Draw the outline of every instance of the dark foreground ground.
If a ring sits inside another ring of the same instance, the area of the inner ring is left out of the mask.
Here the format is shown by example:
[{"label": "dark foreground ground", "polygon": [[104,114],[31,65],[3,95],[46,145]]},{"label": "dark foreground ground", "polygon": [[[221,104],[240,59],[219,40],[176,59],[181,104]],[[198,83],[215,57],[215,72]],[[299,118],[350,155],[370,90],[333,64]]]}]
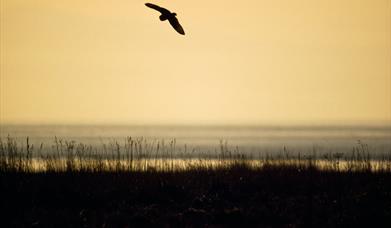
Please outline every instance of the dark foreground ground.
[{"label": "dark foreground ground", "polygon": [[77,172],[67,173],[22,173],[2,172],[0,180],[0,206],[0,227],[249,227],[391,227],[391,173],[349,172],[344,173],[310,170],[299,170],[292,168],[275,168],[251,170],[241,166],[227,169],[212,170],[197,170],[181,172],[84,173]]}]

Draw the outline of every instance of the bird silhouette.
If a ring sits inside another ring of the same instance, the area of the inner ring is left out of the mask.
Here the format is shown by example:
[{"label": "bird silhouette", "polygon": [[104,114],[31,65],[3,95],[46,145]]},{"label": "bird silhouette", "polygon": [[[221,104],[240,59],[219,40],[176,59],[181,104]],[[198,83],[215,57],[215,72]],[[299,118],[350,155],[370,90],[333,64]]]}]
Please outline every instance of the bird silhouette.
[{"label": "bird silhouette", "polygon": [[150,8],[151,8],[160,12],[161,14],[159,18],[162,21],[168,20],[172,27],[180,34],[185,35],[184,29],[183,28],[176,17],[177,13],[173,13],[166,9],[151,3],[146,3],[145,5]]}]

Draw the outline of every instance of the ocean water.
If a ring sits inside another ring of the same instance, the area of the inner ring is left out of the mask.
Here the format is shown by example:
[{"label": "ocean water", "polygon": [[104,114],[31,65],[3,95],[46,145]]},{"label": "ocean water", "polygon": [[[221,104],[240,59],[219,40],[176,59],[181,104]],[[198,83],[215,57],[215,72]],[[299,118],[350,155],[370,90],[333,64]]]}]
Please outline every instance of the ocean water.
[{"label": "ocean water", "polygon": [[8,136],[16,139],[21,146],[26,143],[26,137],[29,137],[30,143],[37,147],[42,143],[45,151],[51,153],[56,137],[65,141],[72,141],[89,145],[95,148],[101,148],[104,144],[108,145],[117,142],[121,145],[125,143],[126,137],[139,138],[143,137],[146,141],[152,143],[163,140],[168,144],[174,138],[176,143],[175,152],[182,152],[186,150],[190,153],[196,153],[211,154],[219,152],[221,143],[226,144],[229,150],[237,150],[241,153],[253,156],[269,154],[279,154],[288,152],[294,155],[299,153],[303,154],[316,152],[317,154],[332,153],[350,153],[355,146],[368,145],[369,151],[373,156],[391,153],[391,126],[384,127],[380,126],[351,126],[347,127],[333,126],[320,126],[316,127],[302,126],[259,126],[255,127],[243,126],[166,126],[120,126],[96,125],[92,126],[70,125],[45,125],[41,126],[23,125],[0,125],[0,136],[3,141]]}]

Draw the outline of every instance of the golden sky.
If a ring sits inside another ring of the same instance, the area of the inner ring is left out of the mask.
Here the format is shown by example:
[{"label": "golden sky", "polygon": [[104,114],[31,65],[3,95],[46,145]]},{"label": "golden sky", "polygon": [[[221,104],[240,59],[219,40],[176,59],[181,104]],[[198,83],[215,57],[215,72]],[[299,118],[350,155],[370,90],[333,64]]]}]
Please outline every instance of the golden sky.
[{"label": "golden sky", "polygon": [[219,0],[211,1],[157,0],[152,2],[176,12],[186,32],[186,36],[178,35],[168,23],[159,21],[159,13],[144,6],[144,0],[70,0],[64,1],[42,0],[1,0],[1,46],[0,123],[84,123],[171,124],[312,124],[347,123],[356,124],[379,123],[391,123],[391,0]]}]

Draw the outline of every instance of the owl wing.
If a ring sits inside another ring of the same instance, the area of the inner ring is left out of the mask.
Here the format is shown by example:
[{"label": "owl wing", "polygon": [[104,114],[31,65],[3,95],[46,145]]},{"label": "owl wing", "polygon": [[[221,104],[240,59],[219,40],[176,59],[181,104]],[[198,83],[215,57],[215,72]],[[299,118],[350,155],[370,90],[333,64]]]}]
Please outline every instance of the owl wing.
[{"label": "owl wing", "polygon": [[183,35],[185,35],[185,32],[183,28],[180,24],[177,18],[175,17],[171,17],[170,19],[169,17],[169,22],[175,30],[179,33]]},{"label": "owl wing", "polygon": [[151,3],[145,3],[146,6],[153,9],[158,11],[162,14],[168,14],[172,13],[170,11],[166,9]]}]

